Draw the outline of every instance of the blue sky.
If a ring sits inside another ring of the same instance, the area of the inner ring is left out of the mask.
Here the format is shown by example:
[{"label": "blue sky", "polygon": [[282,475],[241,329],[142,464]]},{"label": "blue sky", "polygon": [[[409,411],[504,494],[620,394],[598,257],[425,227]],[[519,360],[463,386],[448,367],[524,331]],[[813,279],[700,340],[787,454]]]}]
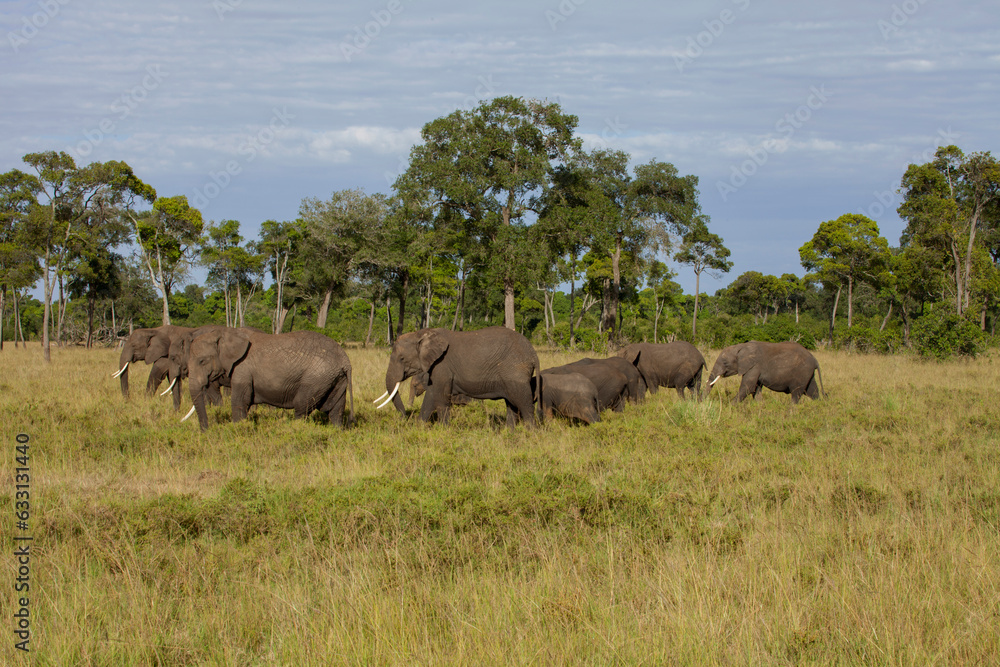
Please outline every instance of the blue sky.
[{"label": "blue sky", "polygon": [[[995,2],[943,2],[936,0],[813,2],[726,0],[696,3],[608,2],[573,0],[476,4],[427,0],[381,0],[355,3],[299,2],[280,5],[247,0],[148,3],[131,1],[32,0],[0,3],[0,170],[24,167],[20,157],[29,152],[66,149],[79,162],[126,160],[162,196],[187,195],[209,220],[238,219],[246,237],[254,237],[263,219],[294,220],[302,200],[356,187],[387,193],[425,122],[498,95],[514,95],[555,101],[579,119],[578,131],[587,146],[627,150],[637,164],[654,159],[672,162],[682,174],[698,175],[701,205],[733,254],[734,269],[717,281],[703,276],[702,290],[711,293],[745,271],[803,274],[797,250],[825,220],[856,211],[873,217],[892,246],[903,227],[895,213],[899,181],[908,163],[928,161],[937,145],[956,144],[967,152],[1000,149],[1000,6]],[[687,292],[694,289],[690,269],[674,265]]]}]

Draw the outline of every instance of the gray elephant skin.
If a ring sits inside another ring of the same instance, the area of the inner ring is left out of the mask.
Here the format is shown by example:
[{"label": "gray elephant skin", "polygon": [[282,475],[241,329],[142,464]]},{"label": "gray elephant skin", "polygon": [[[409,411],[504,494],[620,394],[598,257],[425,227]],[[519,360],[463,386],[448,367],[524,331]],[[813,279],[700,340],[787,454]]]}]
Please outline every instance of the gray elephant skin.
[{"label": "gray elephant skin", "polygon": [[425,329],[401,335],[393,345],[385,377],[386,393],[376,401],[388,396],[379,408],[392,402],[401,415],[406,416],[406,411],[398,391],[400,384],[406,379],[416,375],[426,390],[420,412],[421,420],[430,421],[435,415],[443,423],[447,423],[451,406],[467,399],[504,400],[507,407],[507,425],[513,427],[520,419],[535,424],[531,378],[540,371],[537,353],[524,336],[504,327],[491,327],[471,332],[457,332],[439,328]]},{"label": "gray elephant skin", "polygon": [[[609,408],[616,412],[622,412],[625,404],[629,397],[629,376],[613,363],[604,363],[611,361],[603,359],[584,359],[571,363],[543,370],[546,375],[578,373],[584,376],[596,387],[598,395],[598,409],[602,411]],[[547,388],[543,380],[543,393]]]},{"label": "gray elephant skin", "polygon": [[690,390],[696,398],[700,400],[702,376],[706,365],[703,355],[695,346],[685,341],[676,341],[665,344],[641,343],[629,344],[617,354],[637,369],[650,393],[656,393],[659,387],[676,388],[679,397],[684,398],[686,390]]},{"label": "gray elephant skin", "polygon": [[206,398],[211,382],[227,383],[231,388],[232,421],[237,422],[245,418],[251,405],[261,404],[294,410],[296,418],[305,418],[315,409],[326,413],[331,424],[343,426],[346,398],[350,395],[350,411],[346,424],[354,424],[354,414],[352,379],[350,360],[338,343],[320,333],[301,331],[279,334],[271,334],[225,329],[203,333],[191,340],[188,364],[188,374],[191,397],[202,431],[208,428]]},{"label": "gray elephant skin", "polygon": [[166,325],[162,327],[135,329],[124,342],[118,366],[120,370],[113,375],[120,378],[121,390],[124,397],[129,398],[129,364],[142,361],[152,366],[146,387],[147,393],[152,394],[168,373],[168,357],[170,346],[175,339],[191,331],[188,327]]},{"label": "gray elephant skin", "polygon": [[736,402],[743,401],[749,394],[758,398],[764,386],[775,392],[789,393],[794,404],[804,394],[815,400],[821,397],[822,381],[818,363],[813,355],[797,342],[772,343],[768,342],[751,341],[723,348],[713,366],[709,379],[709,392],[720,378],[741,374],[742,380]]},{"label": "gray elephant skin", "polygon": [[[215,331],[224,331],[230,328],[223,325],[204,325],[184,332],[174,337],[170,344],[167,360],[167,370],[166,379],[170,381],[168,389],[172,390],[175,410],[179,409],[183,378],[188,377],[188,368],[191,342],[198,336]],[[218,381],[211,382],[207,394],[208,402],[213,405],[221,405],[221,386],[229,386],[227,378],[223,378]],[[251,327],[241,327],[234,330],[246,333],[266,333],[258,329]]]},{"label": "gray elephant skin", "polygon": [[539,403],[539,413],[542,420],[551,420],[556,412],[569,420],[578,420],[588,424],[600,422],[600,411],[598,403],[598,390],[587,377],[579,373],[550,373],[543,371],[541,376],[544,387],[543,396]]}]

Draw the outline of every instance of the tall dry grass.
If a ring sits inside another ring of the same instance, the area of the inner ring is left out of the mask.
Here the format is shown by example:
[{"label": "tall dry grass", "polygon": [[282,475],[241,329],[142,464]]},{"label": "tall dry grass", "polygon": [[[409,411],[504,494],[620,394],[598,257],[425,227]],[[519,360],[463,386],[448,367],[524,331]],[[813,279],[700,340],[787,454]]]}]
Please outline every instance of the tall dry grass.
[{"label": "tall dry grass", "polygon": [[[909,358],[818,353],[828,398],[792,406],[784,394],[732,406],[739,379],[724,379],[703,403],[681,402],[670,389],[588,428],[557,421],[536,429],[503,427],[504,407],[492,401],[455,409],[449,426],[423,424],[374,407],[389,354],[384,350],[351,350],[359,427],[345,431],[265,407],[233,425],[225,408],[213,408],[209,432],[179,420],[168,399],[119,396],[113,351],[55,350],[48,366],[37,348],[7,349],[0,353],[0,420],[5,451],[0,457],[0,532],[13,534],[14,434],[32,436],[33,658],[36,665],[587,664],[1000,664],[1000,454],[998,450],[1000,366],[995,355],[972,362],[926,363]],[[0,558],[0,586],[12,586],[15,568],[11,556]],[[585,355],[542,351],[543,367]],[[0,616],[12,623],[13,595],[0,596]],[[9,631],[0,663],[18,661]],[[133,366],[133,386],[141,390],[147,369]]]}]

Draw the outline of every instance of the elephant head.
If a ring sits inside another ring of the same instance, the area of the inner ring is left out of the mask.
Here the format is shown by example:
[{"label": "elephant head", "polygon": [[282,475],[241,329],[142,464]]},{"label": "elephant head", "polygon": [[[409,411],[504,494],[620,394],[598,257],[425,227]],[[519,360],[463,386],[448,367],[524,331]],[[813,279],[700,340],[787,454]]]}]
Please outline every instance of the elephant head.
[{"label": "elephant head", "polygon": [[744,375],[757,363],[757,346],[752,342],[728,346],[722,350],[713,365],[708,384],[709,393],[712,387],[720,378],[732,376],[737,374]]},{"label": "elephant head", "polygon": [[206,401],[210,399],[210,388],[220,382],[227,384],[235,366],[249,352],[250,340],[246,335],[234,329],[210,331],[190,340],[187,364],[187,370],[193,407],[183,419],[189,418],[193,412],[197,412],[202,431],[208,428]]},{"label": "elephant head", "polygon": [[404,404],[398,393],[399,386],[407,378],[417,376],[418,383],[425,388],[430,382],[429,373],[434,364],[443,357],[449,346],[448,342],[440,333],[433,329],[426,329],[401,335],[396,341],[393,346],[385,378],[386,391],[376,402],[386,399],[377,408],[383,407],[391,401],[401,415],[406,415]]},{"label": "elephant head", "polygon": [[133,331],[123,345],[119,363],[120,370],[113,375],[120,378],[122,395],[127,398],[129,394],[128,367],[130,363],[143,361],[147,364],[151,364],[158,360],[167,356],[169,350],[170,340],[161,330],[154,328],[146,328]]}]

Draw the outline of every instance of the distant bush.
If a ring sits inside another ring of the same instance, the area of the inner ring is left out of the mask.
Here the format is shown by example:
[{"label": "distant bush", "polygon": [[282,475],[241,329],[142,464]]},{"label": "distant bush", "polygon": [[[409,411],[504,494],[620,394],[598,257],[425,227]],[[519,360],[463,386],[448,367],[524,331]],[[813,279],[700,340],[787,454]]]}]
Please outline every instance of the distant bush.
[{"label": "distant bush", "polygon": [[896,327],[880,330],[876,327],[860,324],[850,328],[836,331],[834,337],[834,346],[841,349],[850,350],[866,353],[875,353],[890,354],[898,352],[903,345],[901,332]]},{"label": "distant bush", "polygon": [[988,341],[987,336],[980,328],[978,324],[967,318],[958,315],[945,304],[937,304],[935,307],[914,322],[911,337],[914,348],[921,356],[945,359],[954,356],[965,356],[974,358],[986,350]]}]

